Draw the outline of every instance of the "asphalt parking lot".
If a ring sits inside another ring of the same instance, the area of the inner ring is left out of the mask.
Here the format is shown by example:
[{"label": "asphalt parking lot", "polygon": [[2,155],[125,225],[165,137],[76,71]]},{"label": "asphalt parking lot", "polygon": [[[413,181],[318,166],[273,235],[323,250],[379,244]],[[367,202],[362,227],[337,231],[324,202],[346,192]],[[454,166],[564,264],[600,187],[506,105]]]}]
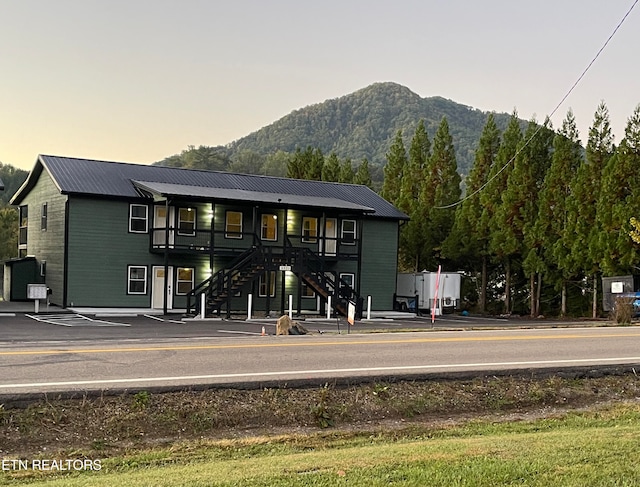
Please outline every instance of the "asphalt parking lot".
[{"label": "asphalt parking lot", "polygon": [[[196,339],[201,338],[224,337],[261,336],[263,332],[268,335],[275,335],[276,319],[230,319],[183,320],[180,314],[162,316],[139,314],[133,315],[112,313],[96,314],[65,312],[52,312],[45,310],[37,314],[32,311],[9,313],[0,312],[0,343],[14,344],[18,343],[87,340],[156,340],[182,338]],[[505,318],[474,316],[462,316],[458,314],[438,316],[432,324],[431,316],[400,315],[395,313],[393,318],[378,318],[370,320],[357,321],[353,326],[349,326],[344,318],[330,320],[303,318],[298,320],[311,334],[342,334],[353,333],[443,330],[459,330],[514,327],[536,327],[585,326],[586,321],[538,320],[517,317]]]}]

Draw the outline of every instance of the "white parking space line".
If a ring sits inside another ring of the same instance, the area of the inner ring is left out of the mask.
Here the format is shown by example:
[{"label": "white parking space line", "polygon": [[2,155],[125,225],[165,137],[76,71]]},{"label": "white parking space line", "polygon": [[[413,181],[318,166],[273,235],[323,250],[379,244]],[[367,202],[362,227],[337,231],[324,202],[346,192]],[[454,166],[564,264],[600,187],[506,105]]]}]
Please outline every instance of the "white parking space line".
[{"label": "white parking space line", "polygon": [[78,314],[49,314],[37,315],[25,314],[25,316],[37,321],[60,326],[72,327],[81,326],[106,327],[115,327],[120,326],[129,327],[129,324],[112,322],[92,319],[86,316]]},{"label": "white parking space line", "polygon": [[174,323],[179,324],[185,324],[185,322],[183,321],[174,320],[168,319],[164,319],[160,317],[152,315],[144,314],[143,316],[147,318],[162,322]]}]

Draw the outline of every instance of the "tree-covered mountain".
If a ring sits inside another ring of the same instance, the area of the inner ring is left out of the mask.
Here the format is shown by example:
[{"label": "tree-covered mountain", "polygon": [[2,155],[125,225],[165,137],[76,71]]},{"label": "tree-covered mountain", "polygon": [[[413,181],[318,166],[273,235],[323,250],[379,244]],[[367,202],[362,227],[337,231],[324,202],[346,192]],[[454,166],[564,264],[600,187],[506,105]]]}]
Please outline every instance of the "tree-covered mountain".
[{"label": "tree-covered mountain", "polygon": [[[391,82],[373,84],[351,94],[296,110],[271,124],[229,144],[228,148],[232,161],[235,154],[248,152],[266,155],[278,152],[293,153],[298,148],[314,147],[326,154],[334,152],[341,158],[350,158],[355,164],[366,158],[372,166],[383,166],[386,162],[386,155],[398,131],[401,130],[407,144],[421,119],[430,138],[434,137],[443,117],[447,118],[456,153],[459,172],[467,175],[473,163],[475,149],[487,117],[488,113],[439,97],[423,98],[405,87]],[[509,114],[495,114],[495,119],[499,130],[505,129],[509,119]]]},{"label": "tree-covered mountain", "polygon": [[19,188],[26,179],[28,172],[14,167],[12,165],[0,163],[0,179],[4,184],[4,191],[0,191],[0,208],[8,203],[8,201]]}]

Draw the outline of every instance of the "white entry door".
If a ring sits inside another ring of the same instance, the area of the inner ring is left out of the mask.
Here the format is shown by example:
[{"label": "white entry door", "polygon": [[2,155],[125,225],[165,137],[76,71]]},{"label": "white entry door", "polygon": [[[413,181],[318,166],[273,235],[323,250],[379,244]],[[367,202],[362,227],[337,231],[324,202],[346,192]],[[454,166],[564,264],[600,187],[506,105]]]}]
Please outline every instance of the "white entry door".
[{"label": "white entry door", "polygon": [[324,243],[325,247],[324,250],[324,254],[331,256],[336,255],[337,243],[337,219],[333,218],[328,218],[325,220],[324,233]]},{"label": "white entry door", "polygon": [[[164,309],[165,272],[164,266],[154,266],[153,269],[152,303],[152,309]],[[167,309],[172,309],[173,305],[173,293],[172,289],[173,277],[173,267],[168,267],[168,275],[166,281],[168,284],[167,289]]]}]

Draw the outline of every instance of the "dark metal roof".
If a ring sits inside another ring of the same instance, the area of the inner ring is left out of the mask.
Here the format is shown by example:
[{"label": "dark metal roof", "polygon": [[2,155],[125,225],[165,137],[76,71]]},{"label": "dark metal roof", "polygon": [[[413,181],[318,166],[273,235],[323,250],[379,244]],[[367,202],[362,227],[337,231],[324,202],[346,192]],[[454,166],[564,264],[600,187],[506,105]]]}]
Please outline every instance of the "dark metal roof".
[{"label": "dark metal roof", "polygon": [[[247,192],[259,193],[266,203],[268,194],[281,198],[284,205],[286,199],[295,205],[370,211],[374,217],[406,220],[407,216],[366,186],[232,173],[114,162],[41,155],[26,181],[11,200],[12,204],[19,204],[36,182],[43,169],[47,170],[61,193],[127,198],[140,198],[140,193],[133,182],[149,186],[153,183],[171,184],[172,194],[167,186],[162,186],[168,194],[188,196],[187,189],[211,199],[216,199],[216,193],[210,189],[224,190],[224,199],[234,201],[246,201]],[[161,193],[159,185],[155,188]]]},{"label": "dark metal roof", "polygon": [[141,181],[132,181],[136,187],[153,194],[166,197],[200,198],[210,200],[237,201],[263,203],[291,207],[333,208],[361,212],[374,212],[373,208],[334,198],[311,196],[304,196],[237,189],[214,188],[168,183],[157,183]]}]

